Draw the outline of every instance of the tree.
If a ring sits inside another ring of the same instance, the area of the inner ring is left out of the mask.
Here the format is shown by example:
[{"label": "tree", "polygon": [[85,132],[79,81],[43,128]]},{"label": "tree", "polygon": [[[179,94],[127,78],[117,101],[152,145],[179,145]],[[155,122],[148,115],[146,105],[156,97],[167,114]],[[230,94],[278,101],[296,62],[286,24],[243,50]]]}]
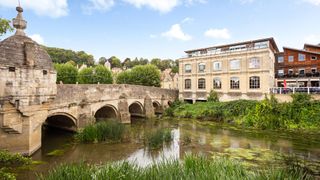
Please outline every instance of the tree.
[{"label": "tree", "polygon": [[70,64],[74,66],[78,65],[72,60],[70,60],[65,64]]},{"label": "tree", "polygon": [[6,19],[0,18],[0,36],[1,36],[9,31],[12,32],[14,30],[10,24],[10,21]]},{"label": "tree", "polygon": [[104,65],[108,60],[104,57],[100,57],[99,59],[99,63],[100,65]]},{"label": "tree", "polygon": [[120,73],[119,73],[116,78],[116,83],[119,84],[131,84],[131,76],[130,71],[124,71]]},{"label": "tree", "polygon": [[80,84],[95,84],[99,83],[104,84],[112,84],[113,82],[112,74],[110,70],[107,68],[101,65],[99,65],[94,68],[91,67],[87,68],[84,69],[80,71],[78,76],[78,80]]},{"label": "tree", "polygon": [[77,81],[78,72],[77,68],[72,65],[69,63],[65,64],[55,64],[54,67],[57,72],[57,83],[63,82],[65,84],[75,84]]},{"label": "tree", "polygon": [[114,67],[121,68],[122,68],[122,65],[120,59],[116,58],[118,57],[113,56],[108,59],[108,60],[111,65],[111,68],[116,68]]},{"label": "tree", "polygon": [[43,46],[50,56],[53,62],[56,63],[65,63],[69,61],[69,60],[73,60],[76,64],[81,65],[81,64],[94,65],[94,60],[93,56],[88,54],[83,51],[76,52],[72,50],[69,50],[58,48],[47,47]]},{"label": "tree", "polygon": [[102,84],[112,84],[113,82],[112,73],[109,69],[102,65],[99,65],[95,67],[94,76],[93,74],[94,79],[94,83],[98,83],[98,82]]},{"label": "tree", "polygon": [[95,70],[91,67],[87,67],[89,68],[85,68],[80,71],[78,75],[78,82],[81,84],[94,84],[93,75],[93,70]]},{"label": "tree", "polygon": [[122,67],[126,69],[131,68],[132,68],[131,65],[131,59],[129,58],[127,58],[123,61],[122,66]]},{"label": "tree", "polygon": [[133,84],[138,85],[151,86],[160,87],[160,72],[158,68],[156,66],[152,65],[137,65],[139,66],[135,66],[132,70],[120,73],[117,77],[117,83],[120,84]]}]

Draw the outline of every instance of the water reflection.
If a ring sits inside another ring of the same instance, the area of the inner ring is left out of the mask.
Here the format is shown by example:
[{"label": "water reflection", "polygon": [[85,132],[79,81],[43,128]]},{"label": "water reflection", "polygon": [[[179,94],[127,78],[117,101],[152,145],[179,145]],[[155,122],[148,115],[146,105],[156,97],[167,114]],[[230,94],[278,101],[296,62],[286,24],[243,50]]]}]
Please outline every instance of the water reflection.
[{"label": "water reflection", "polygon": [[[114,144],[107,144],[103,143],[93,144],[76,144],[72,143],[72,135],[59,132],[52,132],[47,135],[43,142],[43,147],[33,157],[34,160],[44,161],[47,163],[35,167],[33,171],[25,171],[20,174],[19,179],[28,179],[34,176],[34,172],[41,172],[45,173],[59,164],[83,161],[91,163],[102,163],[125,160],[136,164],[142,167],[170,158],[181,159],[186,152],[210,155],[217,153],[226,153],[232,156],[238,156],[250,161],[257,160],[271,159],[274,153],[293,153],[304,157],[309,160],[320,161],[320,142],[316,140],[319,136],[317,135],[305,137],[295,134],[294,139],[292,134],[277,133],[265,131],[247,131],[230,127],[226,127],[219,124],[209,126],[190,121],[177,121],[173,120],[169,121],[161,120],[159,121],[148,121],[134,124],[128,127],[128,139],[122,143]],[[163,148],[157,151],[151,150],[144,145],[144,139],[145,133],[160,128],[172,128],[173,141],[169,144],[165,144]],[[57,149],[64,150],[64,155],[53,157],[46,154],[50,152]]]}]

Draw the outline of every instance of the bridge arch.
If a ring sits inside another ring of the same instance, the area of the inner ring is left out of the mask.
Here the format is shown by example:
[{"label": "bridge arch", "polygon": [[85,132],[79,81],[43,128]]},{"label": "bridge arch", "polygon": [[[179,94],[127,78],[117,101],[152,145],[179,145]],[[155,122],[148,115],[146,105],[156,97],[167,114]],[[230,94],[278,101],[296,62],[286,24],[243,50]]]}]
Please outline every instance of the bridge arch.
[{"label": "bridge arch", "polygon": [[100,121],[110,119],[118,119],[118,113],[119,115],[118,110],[112,105],[108,104],[104,106],[97,110],[94,116],[97,122]]},{"label": "bridge arch", "polygon": [[73,131],[73,132],[77,131],[78,124],[76,118],[70,114],[62,112],[57,112],[59,113],[54,113],[49,115],[45,121],[43,125],[46,126],[52,127],[60,129],[69,131]]},{"label": "bridge arch", "polygon": [[152,102],[154,109],[154,111],[156,115],[159,114],[163,114],[163,108],[162,108],[160,103],[157,101],[153,101],[153,104]]},{"label": "bridge arch", "polygon": [[136,101],[132,103],[129,106],[129,112],[131,116],[140,117],[145,117],[144,107],[143,104],[138,101]]}]

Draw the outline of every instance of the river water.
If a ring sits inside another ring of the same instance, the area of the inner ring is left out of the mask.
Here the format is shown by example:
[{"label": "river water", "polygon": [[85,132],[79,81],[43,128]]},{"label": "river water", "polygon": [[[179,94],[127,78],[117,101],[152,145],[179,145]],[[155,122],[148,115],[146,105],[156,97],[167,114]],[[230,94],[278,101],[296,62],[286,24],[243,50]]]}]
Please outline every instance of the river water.
[{"label": "river water", "polygon": [[[43,132],[43,137],[42,148],[32,156],[33,160],[42,162],[38,165],[34,165],[30,169],[18,170],[18,179],[36,179],[36,174],[42,173],[46,174],[51,169],[62,163],[84,162],[97,164],[116,161],[128,161],[144,167],[164,159],[176,158],[181,159],[187,153],[203,154],[209,156],[227,156],[244,162],[249,167],[269,166],[275,164],[278,160],[281,154],[292,154],[312,163],[314,169],[320,168],[320,134],[308,134],[273,131],[249,130],[212,122],[202,122],[191,120],[180,120],[169,119],[165,120],[152,120],[138,121],[126,126],[127,131],[126,136],[123,142],[115,144],[100,143],[94,144],[76,144],[73,140],[73,134],[53,129],[49,129]],[[150,150],[144,143],[144,134],[160,128],[170,128],[173,136],[173,142],[165,144],[161,150]],[[53,155],[47,155],[53,152],[60,152]]]}]

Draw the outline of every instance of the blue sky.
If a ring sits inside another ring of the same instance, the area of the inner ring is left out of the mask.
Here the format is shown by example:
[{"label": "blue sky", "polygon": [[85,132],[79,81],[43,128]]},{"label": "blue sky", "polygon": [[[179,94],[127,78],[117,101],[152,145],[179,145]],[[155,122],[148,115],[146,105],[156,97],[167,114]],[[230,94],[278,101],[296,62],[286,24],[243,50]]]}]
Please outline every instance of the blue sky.
[{"label": "blue sky", "polygon": [[[83,50],[93,55],[97,59],[102,56],[109,57],[114,55],[123,59],[127,57],[164,58],[176,59],[183,56],[185,50],[241,41],[269,37],[274,37],[279,47],[287,46],[301,49],[304,43],[320,43],[320,0],[21,0],[21,4],[25,11],[23,16],[28,22],[27,34],[39,42],[52,47],[58,47],[76,50]],[[16,16],[15,6],[18,4],[18,0],[0,0],[0,17],[10,19]]]}]

